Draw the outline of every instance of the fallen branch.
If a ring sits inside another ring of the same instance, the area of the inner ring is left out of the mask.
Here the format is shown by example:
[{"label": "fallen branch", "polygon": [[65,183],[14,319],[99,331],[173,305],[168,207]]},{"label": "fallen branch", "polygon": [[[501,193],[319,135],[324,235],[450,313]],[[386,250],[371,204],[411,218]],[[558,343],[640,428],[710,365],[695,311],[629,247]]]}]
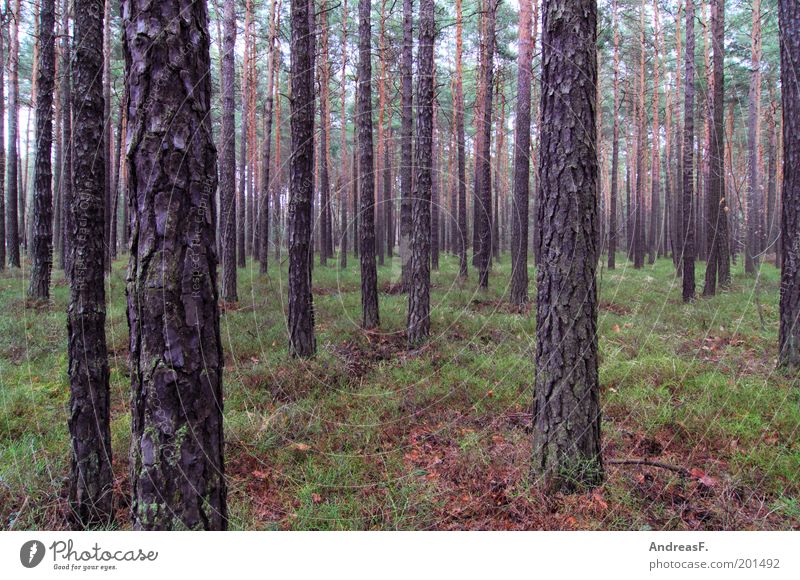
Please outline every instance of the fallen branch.
[{"label": "fallen branch", "polygon": [[632,460],[610,460],[605,463],[613,465],[635,465],[655,467],[668,470],[678,474],[683,477],[690,477],[690,471],[682,467],[660,462],[641,459]]}]

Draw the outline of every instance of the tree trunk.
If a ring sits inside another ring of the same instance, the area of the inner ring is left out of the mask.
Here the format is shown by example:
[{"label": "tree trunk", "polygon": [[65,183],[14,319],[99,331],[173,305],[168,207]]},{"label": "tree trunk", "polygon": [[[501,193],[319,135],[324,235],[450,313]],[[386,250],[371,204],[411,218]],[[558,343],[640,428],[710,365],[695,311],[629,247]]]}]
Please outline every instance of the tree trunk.
[{"label": "tree trunk", "polygon": [[747,220],[747,250],[745,256],[745,271],[749,274],[755,274],[759,267],[760,261],[760,255],[763,248],[762,240],[763,234],[762,222],[763,201],[761,197],[761,186],[759,170],[760,113],[761,73],[761,27],[760,0],[753,0],[752,9],[752,36],[750,89],[748,101],[748,179],[747,202],[748,213]]},{"label": "tree trunk", "polygon": [[537,340],[534,415],[533,478],[546,492],[569,491],[599,484],[603,476],[600,440],[601,418],[599,400],[596,269],[598,261],[597,209],[598,167],[595,105],[597,74],[596,43],[597,9],[595,0],[545,0],[543,7],[543,50],[541,140],[539,164],[542,196],[538,216],[542,233],[541,260],[537,278]]},{"label": "tree trunk", "polygon": [[[127,285],[132,387],[132,430],[131,473],[133,528],[143,530],[225,530],[228,524],[224,459],[222,377],[223,359],[219,320],[215,231],[216,152],[211,131],[211,85],[207,7],[204,1],[188,5],[178,0],[123,0],[122,7],[128,95],[130,196],[133,204],[131,254]],[[140,42],[143,29],[150,36],[147,43]],[[177,13],[185,16],[176,22]]]},{"label": "tree trunk", "polygon": [[314,36],[310,26],[310,18],[313,5],[311,0],[291,0],[291,91],[291,150],[288,221],[289,269],[289,316],[290,350],[293,356],[306,358],[312,356],[316,350],[312,288],[311,281],[312,241],[311,237],[314,153],[314,74],[312,53],[315,47]]},{"label": "tree trunk", "polygon": [[645,94],[645,63],[646,59],[645,48],[644,16],[645,8],[644,0],[642,0],[640,11],[640,41],[639,84],[635,107],[637,139],[636,154],[635,203],[633,221],[634,236],[633,253],[634,269],[641,269],[644,265],[644,258],[646,241],[645,206],[645,161],[646,157]]},{"label": "tree trunk", "polygon": [[619,124],[618,120],[619,112],[619,36],[617,0],[614,0],[613,11],[613,37],[614,51],[613,64],[614,70],[612,124],[612,155],[611,182],[609,206],[608,241],[608,260],[607,265],[610,270],[615,270],[617,242],[617,206],[619,162]]},{"label": "tree trunk", "polygon": [[651,177],[651,216],[649,233],[650,234],[648,264],[654,264],[656,258],[661,256],[661,229],[660,216],[661,212],[660,189],[660,125],[659,117],[660,95],[659,72],[660,60],[660,28],[658,0],[653,0],[654,25],[653,85],[652,138]]},{"label": "tree trunk", "polygon": [[69,271],[68,263],[71,255],[69,234],[70,228],[73,182],[72,101],[72,67],[69,29],[70,9],[70,0],[63,0],[61,25],[62,31],[62,89],[61,93],[62,103],[61,109],[62,119],[62,172],[60,181],[61,185],[61,210],[63,219],[62,230],[62,245],[59,257],[61,266],[68,275]]},{"label": "tree trunk", "polygon": [[348,11],[347,0],[343,0],[342,17],[341,48],[342,55],[341,72],[341,116],[340,139],[340,157],[341,161],[340,176],[340,215],[341,219],[340,228],[340,268],[343,270],[347,268],[348,236],[348,177],[347,126],[346,110],[347,82],[346,72],[347,68],[347,37]]},{"label": "tree trunk", "polygon": [[271,0],[269,22],[270,29],[268,43],[267,90],[264,107],[264,128],[261,181],[259,199],[259,221],[261,230],[259,255],[260,261],[260,273],[264,274],[268,273],[269,249],[269,234],[270,214],[269,210],[270,188],[271,149],[273,116],[273,103],[275,56],[274,48],[275,40],[275,20],[276,0]]},{"label": "tree trunk", "polygon": [[795,372],[800,368],[800,242],[800,156],[800,86],[796,81],[796,67],[800,59],[800,4],[793,0],[779,0],[779,14],[781,46],[781,69],[783,108],[783,175],[781,233],[784,244],[782,250],[779,344],[779,364]]},{"label": "tree trunk", "polygon": [[112,164],[113,124],[111,118],[111,42],[110,29],[112,0],[104,0],[103,35],[103,91],[104,107],[103,114],[104,124],[103,155],[105,159],[104,185],[105,199],[105,219],[104,228],[105,250],[105,270],[110,273],[112,265],[112,257],[115,252],[115,241],[111,235],[111,224],[115,217],[112,213],[113,206],[112,199]]},{"label": "tree trunk", "polygon": [[491,130],[493,91],[493,60],[495,45],[495,27],[497,0],[486,0],[486,47],[484,56],[483,79],[483,104],[481,112],[483,118],[480,126],[481,136],[479,140],[480,150],[477,161],[477,173],[478,195],[476,199],[480,205],[477,215],[479,219],[477,224],[479,245],[476,265],[479,271],[479,288],[483,290],[488,289],[488,283],[492,246],[492,198],[491,175]]},{"label": "tree trunk", "polygon": [[456,52],[456,65],[455,106],[457,151],[458,223],[458,251],[460,259],[459,278],[466,278],[468,274],[467,255],[467,241],[468,237],[467,218],[466,173],[465,146],[465,133],[462,60],[463,46],[462,36],[463,30],[462,0],[456,0],[457,23]]},{"label": "tree trunk", "polygon": [[21,13],[20,0],[12,0],[6,4],[13,12],[7,17],[11,18],[8,67],[9,71],[8,119],[7,188],[7,199],[6,210],[7,214],[6,239],[9,265],[13,267],[20,267],[20,250],[19,207],[18,203],[19,193],[18,173],[19,169],[18,149],[19,109],[19,24]]},{"label": "tree trunk", "polygon": [[55,57],[55,0],[42,0],[39,14],[40,20],[38,28],[39,42],[37,73],[37,86],[40,92],[36,101],[36,140],[35,177],[31,274],[28,297],[38,300],[49,300],[52,259],[52,224],[53,220],[52,205],[52,177],[51,158],[53,134],[53,104]]},{"label": "tree trunk", "polygon": [[225,0],[224,9],[224,32],[222,61],[222,137],[220,141],[222,149],[220,156],[220,193],[222,241],[222,299],[226,302],[238,302],[237,283],[237,220],[235,130],[235,65],[236,17],[234,0]]},{"label": "tree trunk", "polygon": [[683,256],[683,302],[693,301],[695,296],[695,268],[693,190],[694,138],[694,69],[695,47],[694,22],[694,0],[686,0],[686,37],[684,79],[684,114],[683,159],[682,224]]},{"label": "tree trunk", "polygon": [[511,281],[510,302],[514,305],[521,306],[528,302],[528,254],[527,250],[530,173],[530,150],[532,51],[531,35],[532,7],[531,0],[521,0],[519,20],[519,46],[517,80],[517,108],[515,120],[514,171],[513,193],[512,200]]},{"label": "tree trunk", "polygon": [[[413,16],[413,0],[403,0],[403,41],[400,65],[401,95],[401,166],[400,171],[401,193],[400,226],[400,250],[402,273],[402,282],[404,290],[408,291],[410,283],[411,267],[412,193],[412,156],[413,122],[412,117],[413,111],[412,66],[413,32],[412,26]],[[456,0],[456,6],[460,16],[460,0]],[[458,109],[458,95],[456,95],[456,109]],[[459,35],[461,23],[459,19],[458,25]],[[460,62],[457,48],[457,64]]]},{"label": "tree trunk", "polygon": [[426,340],[430,333],[430,264],[431,224],[430,206],[431,202],[433,137],[433,69],[435,26],[433,0],[420,0],[419,17],[417,99],[417,119],[415,153],[415,165],[416,177],[414,184],[412,217],[411,264],[411,275],[409,291],[407,330],[409,347],[414,348]]},{"label": "tree trunk", "polygon": [[318,61],[319,66],[320,102],[320,127],[319,160],[320,224],[320,265],[326,265],[328,257],[332,257],[330,194],[329,154],[330,129],[330,117],[329,90],[328,86],[330,65],[328,54],[328,42],[326,10],[325,5],[326,0],[320,0],[321,52],[321,57]]},{"label": "tree trunk", "polygon": [[[707,262],[703,296],[715,295],[717,282],[724,287],[730,284],[730,269],[727,202],[725,198],[724,133],[724,36],[724,1],[714,0],[711,9],[711,19],[713,54],[713,64],[712,103],[709,148],[709,165],[706,206],[707,218]],[[754,0],[756,5],[760,0]]]},{"label": "tree trunk", "polygon": [[359,63],[358,67],[357,122],[359,158],[360,238],[362,324],[365,329],[372,329],[379,325],[377,278],[375,251],[375,189],[372,128],[371,49],[370,0],[359,0]]},{"label": "tree trunk", "polygon": [[[109,524],[113,517],[109,374],[105,332],[104,239],[97,232],[104,232],[105,202],[104,179],[104,157],[95,155],[103,147],[104,133],[102,72],[103,16],[95,0],[75,0],[73,76],[76,144],[73,161],[74,181],[74,199],[69,208],[71,215],[68,233],[71,255],[69,261],[70,300],[67,314],[70,399],[68,424],[71,438],[71,473],[69,494],[72,524],[79,528]],[[160,320],[165,310],[160,309],[153,314]]]},{"label": "tree trunk", "polygon": [[[5,194],[6,160],[5,119],[6,110],[5,105],[5,33],[7,16],[3,15],[0,19],[0,272],[4,271],[6,266],[6,217]],[[64,0],[65,3],[69,0]]]}]

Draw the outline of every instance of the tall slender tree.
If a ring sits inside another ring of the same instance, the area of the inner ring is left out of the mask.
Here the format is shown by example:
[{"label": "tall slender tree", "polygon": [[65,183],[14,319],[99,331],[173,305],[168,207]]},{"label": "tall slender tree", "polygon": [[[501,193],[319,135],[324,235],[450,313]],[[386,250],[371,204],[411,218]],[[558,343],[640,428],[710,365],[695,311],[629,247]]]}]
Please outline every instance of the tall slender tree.
[{"label": "tall slender tree", "polygon": [[55,0],[42,0],[39,12],[39,44],[37,70],[37,85],[39,93],[36,103],[36,147],[32,250],[31,255],[32,261],[28,297],[39,300],[49,299],[53,250],[52,237],[52,172],[51,161],[53,134],[53,104],[55,61]]},{"label": "tall slender tree", "polygon": [[415,156],[415,172],[413,200],[411,275],[408,302],[408,315],[407,326],[409,347],[416,347],[430,335],[430,271],[433,132],[434,39],[435,35],[434,0],[420,0],[419,17],[417,92],[417,118]]},{"label": "tall slender tree", "polygon": [[597,22],[597,0],[545,0],[543,4],[543,65],[541,87],[541,142],[539,160],[542,199],[537,210],[542,233],[541,259],[537,276],[537,339],[533,421],[533,475],[537,484],[547,491],[572,491],[580,487],[598,485],[603,476],[600,440],[601,415],[599,401],[596,271],[599,253],[598,224],[598,168],[596,142]]},{"label": "tall slender tree", "polygon": [[[201,1],[187,5],[180,0],[122,0],[126,81],[137,90],[128,90],[129,198],[132,206],[131,253],[127,285],[132,393],[131,487],[133,527],[146,530],[224,530],[228,523],[224,459],[222,376],[223,358],[219,319],[215,230],[216,216],[217,158],[211,130],[211,85],[207,2]],[[148,31],[148,42],[142,42],[142,30]],[[176,26],[175,14],[185,15]]]},{"label": "tall slender tree", "polygon": [[682,199],[682,217],[683,265],[682,270],[683,286],[682,290],[683,302],[689,302],[695,299],[695,290],[694,210],[693,203],[694,182],[693,178],[694,162],[694,69],[695,47],[694,20],[694,0],[687,0],[685,13],[686,29],[685,63],[684,72],[684,117],[682,170],[683,174]]},{"label": "tall slender tree", "polygon": [[[103,149],[104,135],[102,71],[103,15],[96,0],[75,0],[73,76],[73,102],[75,135],[78,139],[73,157],[74,188],[68,232],[70,253],[69,265],[70,296],[67,317],[70,399],[68,423],[71,441],[71,473],[69,493],[72,523],[76,527],[107,525],[113,517],[112,492],[112,450],[111,446],[109,372],[105,331],[106,308],[104,280],[104,239],[96,232],[102,232],[105,218],[104,157],[95,154]],[[163,317],[164,310],[153,311],[154,317]]]},{"label": "tall slender tree", "polygon": [[311,281],[311,267],[313,247],[311,238],[314,153],[314,83],[313,54],[315,43],[310,24],[313,8],[312,0],[291,0],[291,151],[288,220],[289,269],[289,286],[288,290],[289,310],[288,314],[290,350],[295,357],[311,357],[315,352],[314,317]]},{"label": "tall slender tree", "polygon": [[492,198],[491,175],[491,140],[494,64],[496,16],[498,0],[486,0],[486,25],[482,90],[483,101],[480,113],[483,117],[480,126],[481,137],[478,141],[480,148],[477,155],[476,174],[476,183],[478,187],[478,195],[475,200],[481,205],[476,215],[479,219],[475,226],[478,231],[477,267],[479,272],[478,286],[482,289],[487,289],[492,252]]},{"label": "tall slender tree", "polygon": [[224,31],[222,59],[222,129],[220,163],[220,195],[221,215],[220,226],[222,230],[221,242],[222,254],[222,299],[227,302],[238,302],[237,283],[237,214],[236,183],[235,120],[235,66],[236,16],[234,0],[224,0]]},{"label": "tall slender tree", "polygon": [[6,161],[5,118],[6,109],[5,104],[5,33],[8,16],[7,11],[5,8],[0,15],[0,272],[5,270],[6,264],[6,217],[5,194]]},{"label": "tall slender tree", "polygon": [[796,79],[797,65],[800,61],[800,4],[793,0],[779,0],[780,45],[783,110],[783,170],[781,236],[784,241],[782,251],[779,342],[779,364],[793,371],[800,369],[800,242],[800,155],[800,86]]},{"label": "tall slender tree", "polygon": [[521,0],[519,20],[519,44],[517,82],[517,110],[515,119],[514,174],[511,220],[512,224],[511,254],[512,272],[510,299],[511,303],[518,306],[524,305],[528,300],[528,226],[531,143],[530,145],[532,57],[531,29],[532,23],[532,0]]},{"label": "tall slender tree", "polygon": [[[412,181],[413,97],[412,81],[413,21],[413,0],[403,0],[403,40],[400,65],[401,99],[401,162],[400,171],[401,193],[400,226],[400,250],[403,288],[407,291],[410,283],[411,267],[412,195]],[[460,0],[456,0],[457,9],[460,9]]]},{"label": "tall slender tree", "polygon": [[371,0],[359,0],[359,63],[358,67],[357,122],[359,159],[360,241],[362,324],[365,329],[372,329],[379,325],[376,259],[375,254],[375,185],[374,172],[372,122],[371,26],[370,21]]},{"label": "tall slender tree", "polygon": [[462,0],[456,0],[456,16],[457,20],[456,37],[456,47],[455,110],[457,153],[458,220],[458,234],[457,239],[460,262],[459,277],[466,278],[468,273],[467,256],[467,207],[466,184],[465,131],[463,87],[463,66],[462,62],[463,54],[463,17]]},{"label": "tall slender tree", "polygon": [[[761,178],[759,174],[760,164],[759,154],[760,142],[761,61],[762,51],[760,0],[753,0],[752,7],[752,31],[750,88],[748,102],[748,149],[747,224],[747,250],[745,256],[745,271],[749,274],[754,274],[759,268],[763,234],[763,202],[761,194]],[[792,69],[796,70],[797,64]]]},{"label": "tall slender tree", "polygon": [[18,154],[19,130],[19,26],[21,15],[21,5],[20,0],[12,0],[8,3],[11,10],[10,17],[10,31],[8,69],[9,74],[8,117],[7,181],[6,186],[7,201],[6,206],[6,241],[9,265],[13,267],[20,267],[21,263],[20,259],[19,194],[19,158]]},{"label": "tall slender tree", "polygon": [[613,44],[614,48],[613,65],[614,72],[613,89],[612,132],[612,152],[611,181],[609,205],[608,246],[608,260],[607,265],[610,270],[615,270],[617,242],[617,211],[619,160],[619,87],[619,67],[620,61],[619,44],[618,6],[615,0],[612,8]]},{"label": "tall slender tree", "polygon": [[275,53],[274,48],[276,31],[275,22],[275,16],[277,0],[271,0],[270,4],[267,77],[267,90],[264,107],[264,129],[261,178],[259,201],[259,222],[261,230],[260,241],[261,246],[258,253],[260,260],[260,273],[266,274],[268,270],[269,252],[269,232],[270,214],[269,209],[270,187],[271,151],[273,116],[273,96],[275,76],[274,72],[275,64]]}]

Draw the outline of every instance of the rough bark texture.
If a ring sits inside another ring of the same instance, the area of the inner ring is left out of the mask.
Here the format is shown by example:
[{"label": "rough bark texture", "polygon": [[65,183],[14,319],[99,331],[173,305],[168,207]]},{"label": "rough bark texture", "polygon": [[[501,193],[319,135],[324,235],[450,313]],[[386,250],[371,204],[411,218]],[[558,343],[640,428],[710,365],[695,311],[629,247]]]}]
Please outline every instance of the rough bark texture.
[{"label": "rough bark texture", "polygon": [[290,349],[293,356],[310,357],[315,353],[314,316],[311,282],[311,265],[313,248],[311,239],[314,153],[314,99],[312,51],[315,45],[309,19],[312,6],[308,0],[291,0],[291,119],[291,147],[288,224],[289,276],[288,298],[289,302],[289,327]]},{"label": "rough bark texture", "polygon": [[261,231],[259,241],[261,246],[258,253],[260,261],[260,273],[266,274],[268,270],[269,254],[269,237],[270,214],[269,210],[270,186],[271,149],[273,118],[273,96],[275,76],[274,72],[275,58],[274,44],[275,32],[275,16],[276,0],[272,0],[270,4],[270,30],[268,42],[267,90],[264,107],[264,136],[262,158],[262,165],[259,201],[259,220]]},{"label": "rough bark texture", "polygon": [[711,19],[713,54],[713,74],[711,122],[709,140],[709,165],[706,202],[707,226],[707,263],[703,295],[710,296],[715,294],[717,283],[724,287],[730,284],[730,269],[727,203],[725,198],[724,135],[724,48],[723,44],[724,18],[724,1],[714,0],[711,10]]},{"label": "rough bark texture", "polygon": [[96,153],[102,150],[104,135],[102,76],[103,9],[100,0],[75,0],[73,83],[75,136],[73,166],[75,187],[68,233],[71,255],[69,261],[70,299],[67,316],[70,398],[68,423],[71,441],[71,473],[69,493],[72,525],[79,528],[108,524],[112,518],[112,462],[111,453],[109,373],[105,332],[104,243],[102,234],[104,219],[104,158]]},{"label": "rough bark texture", "polygon": [[400,227],[400,251],[402,271],[402,281],[404,289],[408,291],[411,269],[412,192],[412,150],[413,128],[412,111],[413,103],[412,80],[412,63],[413,35],[412,25],[413,15],[413,0],[403,0],[403,41],[400,65],[401,95],[401,162],[400,172],[401,192]]},{"label": "rough bark texture", "polygon": [[415,165],[416,177],[414,184],[412,219],[411,275],[409,288],[407,329],[409,346],[413,348],[427,339],[430,333],[430,271],[432,160],[433,148],[433,52],[435,29],[433,0],[420,0],[419,18],[417,97],[417,118],[415,154]]},{"label": "rough bark texture", "polygon": [[132,208],[131,253],[127,282],[132,394],[131,488],[133,528],[151,530],[221,530],[227,528],[226,488],[223,463],[222,354],[219,320],[215,234],[216,151],[211,130],[210,104],[211,86],[207,6],[205,2],[122,0],[123,40],[128,88],[128,120],[129,202]]},{"label": "rough bark texture", "polygon": [[374,198],[375,188],[373,150],[371,88],[371,47],[370,0],[359,0],[359,49],[357,111],[358,148],[359,152],[360,245],[362,324],[365,329],[376,328],[379,324],[376,260],[375,255],[375,205]]},{"label": "rough bark texture", "polygon": [[113,0],[104,0],[103,5],[103,96],[104,108],[103,112],[104,126],[104,135],[102,153],[105,160],[104,180],[105,212],[104,237],[105,243],[105,267],[107,272],[111,272],[112,260],[114,253],[115,240],[111,235],[112,228],[111,224],[115,217],[112,211],[113,207],[112,198],[112,178],[111,171],[113,166],[112,162],[113,124],[111,120],[111,42],[110,33],[111,7]]},{"label": "rough bark texture", "polygon": [[6,207],[6,242],[9,266],[20,267],[20,239],[18,201],[19,197],[18,193],[19,189],[18,177],[19,167],[18,153],[19,125],[18,111],[19,107],[19,81],[18,77],[19,59],[19,40],[20,0],[12,0],[6,4],[13,12],[6,17],[11,18],[10,25],[9,58],[8,63],[9,76],[8,119],[7,180],[6,187],[7,202]]},{"label": "rough bark texture", "polygon": [[784,167],[783,172],[781,234],[783,238],[780,305],[779,353],[779,363],[794,371],[800,369],[800,87],[796,79],[797,65],[800,61],[800,5],[794,0],[779,0],[779,14],[781,46],[781,70],[784,118],[783,127],[783,153]]},{"label": "rough bark texture", "polygon": [[72,136],[72,111],[71,52],[69,30],[70,0],[63,0],[62,7],[61,33],[63,36],[61,40],[62,56],[61,65],[62,75],[61,79],[62,85],[61,95],[62,101],[61,111],[62,117],[62,163],[60,184],[61,188],[61,210],[63,218],[62,231],[62,243],[60,257],[60,265],[68,274],[69,270],[68,265],[70,255],[69,236],[72,197],[72,185],[73,181],[72,168],[72,155],[73,151]]},{"label": "rough bark texture", "polygon": [[689,302],[695,299],[695,276],[694,221],[693,198],[694,184],[693,180],[694,148],[694,68],[695,46],[694,23],[694,0],[688,0],[686,4],[686,37],[684,79],[684,117],[682,177],[683,175],[681,215],[682,213],[683,283],[682,294],[684,302]]},{"label": "rough bark texture", "polygon": [[55,57],[55,0],[43,0],[40,9],[40,20],[38,29],[40,46],[38,51],[37,82],[39,93],[36,102],[36,144],[33,222],[31,256],[32,260],[30,282],[28,293],[29,297],[45,301],[49,296],[53,250],[52,245],[52,177],[51,158],[53,135],[53,104]]},{"label": "rough bark texture", "polygon": [[480,126],[481,136],[479,140],[480,148],[477,158],[476,177],[476,183],[478,187],[478,195],[476,199],[480,206],[476,214],[478,218],[476,225],[477,230],[478,250],[476,254],[476,263],[479,273],[478,286],[482,289],[487,289],[492,252],[492,213],[491,160],[491,135],[493,91],[493,67],[495,43],[495,32],[497,0],[486,0],[486,45],[484,57],[483,78],[483,104],[481,112],[483,118]]},{"label": "rough bark texture", "polygon": [[595,108],[597,73],[596,44],[597,10],[595,0],[545,0],[543,7],[542,135],[539,162],[542,198],[537,210],[542,233],[541,260],[537,276],[537,338],[534,419],[533,475],[537,484],[547,491],[572,491],[581,487],[599,484],[603,476],[600,442],[601,417],[599,399],[596,272],[599,248],[597,217],[598,167],[596,145],[596,113]]},{"label": "rough bark texture", "polygon": [[510,298],[512,304],[520,306],[528,302],[528,219],[529,205],[531,133],[531,92],[532,62],[531,29],[532,23],[531,0],[521,0],[519,23],[519,44],[517,86],[517,107],[515,123],[514,176],[511,217],[512,225],[511,253],[512,271]]},{"label": "rough bark texture", "polygon": [[0,19],[0,271],[4,271],[6,264],[6,218],[5,195],[6,159],[5,136],[5,70],[5,32],[7,17],[4,13]]},{"label": "rough bark texture", "polygon": [[237,227],[235,127],[235,63],[236,17],[234,0],[225,0],[224,11],[224,32],[222,62],[222,127],[220,163],[220,195],[221,215],[220,226],[222,230],[221,242],[222,254],[222,299],[227,302],[236,302],[238,298],[236,277],[237,271]]}]

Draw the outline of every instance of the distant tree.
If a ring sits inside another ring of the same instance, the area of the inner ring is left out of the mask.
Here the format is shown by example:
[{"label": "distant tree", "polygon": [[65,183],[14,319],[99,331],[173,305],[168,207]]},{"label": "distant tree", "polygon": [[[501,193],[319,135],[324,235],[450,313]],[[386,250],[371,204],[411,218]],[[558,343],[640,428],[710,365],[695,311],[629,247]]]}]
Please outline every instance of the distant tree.
[{"label": "distant tree", "polygon": [[793,0],[779,0],[779,13],[781,48],[781,72],[784,121],[783,126],[783,172],[781,234],[783,241],[781,279],[779,344],[779,364],[794,371],[800,370],[800,241],[800,164],[800,86],[796,81],[797,64],[800,60],[800,4]]},{"label": "distant tree", "polygon": [[225,0],[223,17],[224,25],[223,51],[221,56],[222,62],[222,129],[220,163],[220,183],[222,270],[222,299],[227,302],[238,302],[237,283],[237,223],[235,125],[235,63],[236,23],[235,0]]},{"label": "distant tree", "polygon": [[[147,87],[147,90],[128,90],[130,197],[132,204],[131,252],[127,286],[132,388],[132,442],[130,473],[133,528],[143,530],[225,530],[228,523],[224,459],[222,376],[223,358],[219,319],[215,230],[216,216],[217,158],[211,130],[211,84],[207,3],[203,0],[188,5],[180,0],[122,0],[122,10],[126,18],[123,40],[128,87]],[[97,12],[89,6],[76,12],[76,18]],[[141,30],[148,30],[148,43],[141,44]],[[76,100],[86,94],[76,82]],[[175,14],[184,14],[176,26]],[[76,45],[85,46],[77,36]]]},{"label": "distant tree", "polygon": [[372,329],[379,325],[376,259],[375,258],[375,184],[373,150],[372,120],[371,31],[370,16],[371,0],[359,0],[359,49],[357,111],[358,150],[359,154],[360,240],[359,244],[361,271],[362,324],[365,329]]},{"label": "distant tree", "polygon": [[512,304],[520,306],[528,302],[528,227],[530,168],[531,83],[532,75],[532,41],[531,36],[532,14],[532,0],[521,0],[519,22],[519,46],[517,80],[517,110],[515,119],[514,174],[511,219],[512,232],[511,249],[512,274],[510,300]]},{"label": "distant tree", "polygon": [[599,255],[598,217],[598,169],[596,119],[597,60],[596,56],[597,10],[596,0],[545,0],[543,4],[541,135],[539,166],[541,200],[538,207],[538,219],[542,232],[541,259],[537,276],[537,340],[533,419],[533,475],[535,482],[548,492],[568,491],[599,484],[603,476],[600,440],[601,414],[599,400],[596,269]]},{"label": "distant tree", "polygon": [[[109,524],[113,518],[109,372],[105,331],[106,308],[104,278],[105,250],[103,236],[105,216],[105,157],[97,155],[104,143],[103,93],[102,78],[103,15],[96,0],[74,0],[74,47],[72,73],[75,147],[73,160],[74,188],[68,232],[70,297],[67,314],[70,397],[68,423],[71,441],[70,518],[74,527],[81,528]],[[163,309],[152,312],[152,316],[161,319],[165,313]]]},{"label": "distant tree", "polygon": [[415,163],[416,178],[414,182],[412,232],[412,251],[407,324],[409,346],[413,348],[426,340],[430,333],[430,261],[431,239],[431,199],[432,177],[433,135],[433,107],[434,45],[435,28],[433,0],[420,0],[419,17],[417,96]]},{"label": "distant tree", "polygon": [[613,17],[613,42],[614,48],[613,65],[614,71],[613,90],[612,131],[612,152],[611,183],[609,205],[608,250],[608,269],[615,270],[618,231],[617,233],[617,215],[619,168],[619,109],[620,105],[619,90],[619,65],[620,61],[619,46],[618,5],[616,0],[612,7]]},{"label": "distant tree", "polygon": [[52,203],[52,171],[51,162],[53,135],[53,105],[55,58],[55,0],[42,0],[39,13],[40,19],[38,30],[40,46],[38,52],[37,77],[38,97],[36,101],[36,145],[33,219],[32,260],[28,297],[39,300],[48,300],[50,293],[50,285],[53,251],[52,224],[53,220]]}]

